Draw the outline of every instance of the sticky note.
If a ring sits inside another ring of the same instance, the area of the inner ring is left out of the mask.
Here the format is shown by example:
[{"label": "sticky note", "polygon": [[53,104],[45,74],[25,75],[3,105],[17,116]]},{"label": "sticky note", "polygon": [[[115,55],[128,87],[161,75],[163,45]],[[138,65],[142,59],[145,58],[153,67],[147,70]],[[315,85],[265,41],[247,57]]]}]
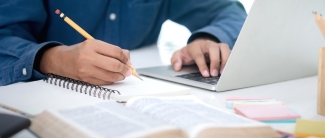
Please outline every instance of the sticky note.
[{"label": "sticky note", "polygon": [[235,102],[233,103],[233,107],[242,106],[259,105],[263,105],[278,104],[284,104],[282,102],[278,101],[262,101],[260,102]]},{"label": "sticky note", "polygon": [[265,100],[274,99],[272,98],[265,98],[267,97],[261,98],[256,98],[242,97],[229,97],[225,99],[227,100],[225,101],[240,101],[255,100]]},{"label": "sticky note", "polygon": [[325,137],[325,121],[307,120],[302,119],[298,119],[297,121],[294,135],[297,137],[315,136],[320,137]]},{"label": "sticky note", "polygon": [[232,100],[226,101],[226,107],[230,109],[233,109],[234,105],[234,104],[238,103],[253,102],[262,102],[277,101],[274,99],[255,99],[253,100]]},{"label": "sticky note", "polygon": [[235,112],[238,114],[248,118],[261,121],[264,120],[291,120],[296,119],[301,117],[296,113],[291,110],[286,106],[281,104],[272,104],[270,105],[260,105],[242,106],[234,107]]},{"label": "sticky note", "polygon": [[267,123],[296,123],[296,119],[290,119],[286,120],[262,120],[262,122]]}]

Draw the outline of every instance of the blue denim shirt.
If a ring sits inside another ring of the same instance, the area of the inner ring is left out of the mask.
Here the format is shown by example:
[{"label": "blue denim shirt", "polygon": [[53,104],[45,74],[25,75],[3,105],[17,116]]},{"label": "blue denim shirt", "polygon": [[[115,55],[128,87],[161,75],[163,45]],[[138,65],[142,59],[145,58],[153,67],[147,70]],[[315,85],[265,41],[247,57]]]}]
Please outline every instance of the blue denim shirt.
[{"label": "blue denim shirt", "polygon": [[243,7],[238,1],[230,0],[0,0],[0,86],[22,81],[28,81],[40,79],[45,76],[33,68],[36,56],[40,49],[47,47],[61,45],[71,45],[82,42],[86,39],[82,36],[55,14],[55,10],[59,9],[90,34],[95,38],[112,44],[117,45],[124,49],[133,49],[156,42],[163,22],[169,19],[185,26],[192,32],[189,42],[202,35],[207,34],[213,36],[219,41],[227,44],[232,48],[246,17],[246,13]]}]

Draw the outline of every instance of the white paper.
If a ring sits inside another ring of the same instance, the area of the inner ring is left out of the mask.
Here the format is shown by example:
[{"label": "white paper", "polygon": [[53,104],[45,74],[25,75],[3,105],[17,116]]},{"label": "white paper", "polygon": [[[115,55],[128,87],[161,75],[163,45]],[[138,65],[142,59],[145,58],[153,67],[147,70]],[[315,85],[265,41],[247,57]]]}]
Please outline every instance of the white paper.
[{"label": "white paper", "polygon": [[133,77],[129,77],[124,80],[113,84],[112,85],[104,86],[103,87],[114,90],[118,90],[119,91],[121,95],[116,94],[112,94],[110,98],[117,101],[125,102],[129,99],[136,96],[161,96],[186,95],[190,94],[190,88],[185,87],[166,82],[159,81],[154,79],[143,77],[144,80],[142,81],[137,78]]},{"label": "white paper", "polygon": [[247,125],[258,125],[259,123],[231,114],[227,113],[224,111],[215,109],[206,105],[200,103],[190,98],[180,99],[174,98],[166,100],[161,100],[164,98],[140,98],[132,101],[126,105],[130,108],[132,108],[149,115],[164,121],[181,128],[189,133],[195,130],[196,127],[205,124],[212,124],[216,126],[227,126],[232,127],[230,126]]},{"label": "white paper", "polygon": [[126,108],[122,105],[118,103],[112,102],[106,102],[93,105],[89,105],[80,107],[61,110],[58,111],[61,115],[72,120],[78,124],[90,130],[103,137],[117,137],[134,132],[146,130],[150,128],[155,128],[159,127],[166,126],[163,122],[158,121],[147,115],[144,115],[132,109]]}]

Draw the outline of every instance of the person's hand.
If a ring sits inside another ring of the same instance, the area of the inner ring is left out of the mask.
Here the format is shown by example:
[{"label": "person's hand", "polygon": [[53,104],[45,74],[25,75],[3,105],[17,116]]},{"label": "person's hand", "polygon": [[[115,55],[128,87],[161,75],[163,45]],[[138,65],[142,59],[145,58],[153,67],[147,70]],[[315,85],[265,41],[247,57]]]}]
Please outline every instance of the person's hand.
[{"label": "person's hand", "polygon": [[[223,70],[225,66],[231,51],[228,45],[223,43],[217,43],[207,38],[198,38],[183,48],[174,52],[174,53],[171,59],[171,63],[175,71],[179,71],[182,67],[184,65],[189,65],[194,64],[196,63],[202,75],[202,76],[206,77],[213,76],[217,76],[222,73]],[[210,66],[208,69],[207,65],[210,61]]]},{"label": "person's hand", "polygon": [[92,84],[99,85],[104,85],[111,84],[114,82],[122,80],[126,77],[130,76],[132,71],[127,67],[131,65],[129,58],[129,51],[125,50],[113,45],[97,40],[86,40],[86,41],[70,46],[57,46],[49,49],[45,51],[41,59],[40,64],[40,71],[43,73],[52,73],[63,76],[87,82]]}]

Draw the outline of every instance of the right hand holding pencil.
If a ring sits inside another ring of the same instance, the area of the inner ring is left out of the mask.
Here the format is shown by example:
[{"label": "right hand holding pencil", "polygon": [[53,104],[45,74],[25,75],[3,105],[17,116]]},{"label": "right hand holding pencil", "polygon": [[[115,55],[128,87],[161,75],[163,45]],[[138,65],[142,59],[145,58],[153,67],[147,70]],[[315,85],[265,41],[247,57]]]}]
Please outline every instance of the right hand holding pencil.
[{"label": "right hand holding pencil", "polygon": [[92,84],[99,85],[106,85],[114,83],[112,82],[120,81],[131,75],[131,70],[127,67],[132,65],[129,60],[130,55],[128,50],[124,50],[118,47],[104,42],[99,40],[92,39],[70,46],[57,46],[49,49],[44,52],[40,64],[40,71],[43,73],[52,73],[87,82]]}]

